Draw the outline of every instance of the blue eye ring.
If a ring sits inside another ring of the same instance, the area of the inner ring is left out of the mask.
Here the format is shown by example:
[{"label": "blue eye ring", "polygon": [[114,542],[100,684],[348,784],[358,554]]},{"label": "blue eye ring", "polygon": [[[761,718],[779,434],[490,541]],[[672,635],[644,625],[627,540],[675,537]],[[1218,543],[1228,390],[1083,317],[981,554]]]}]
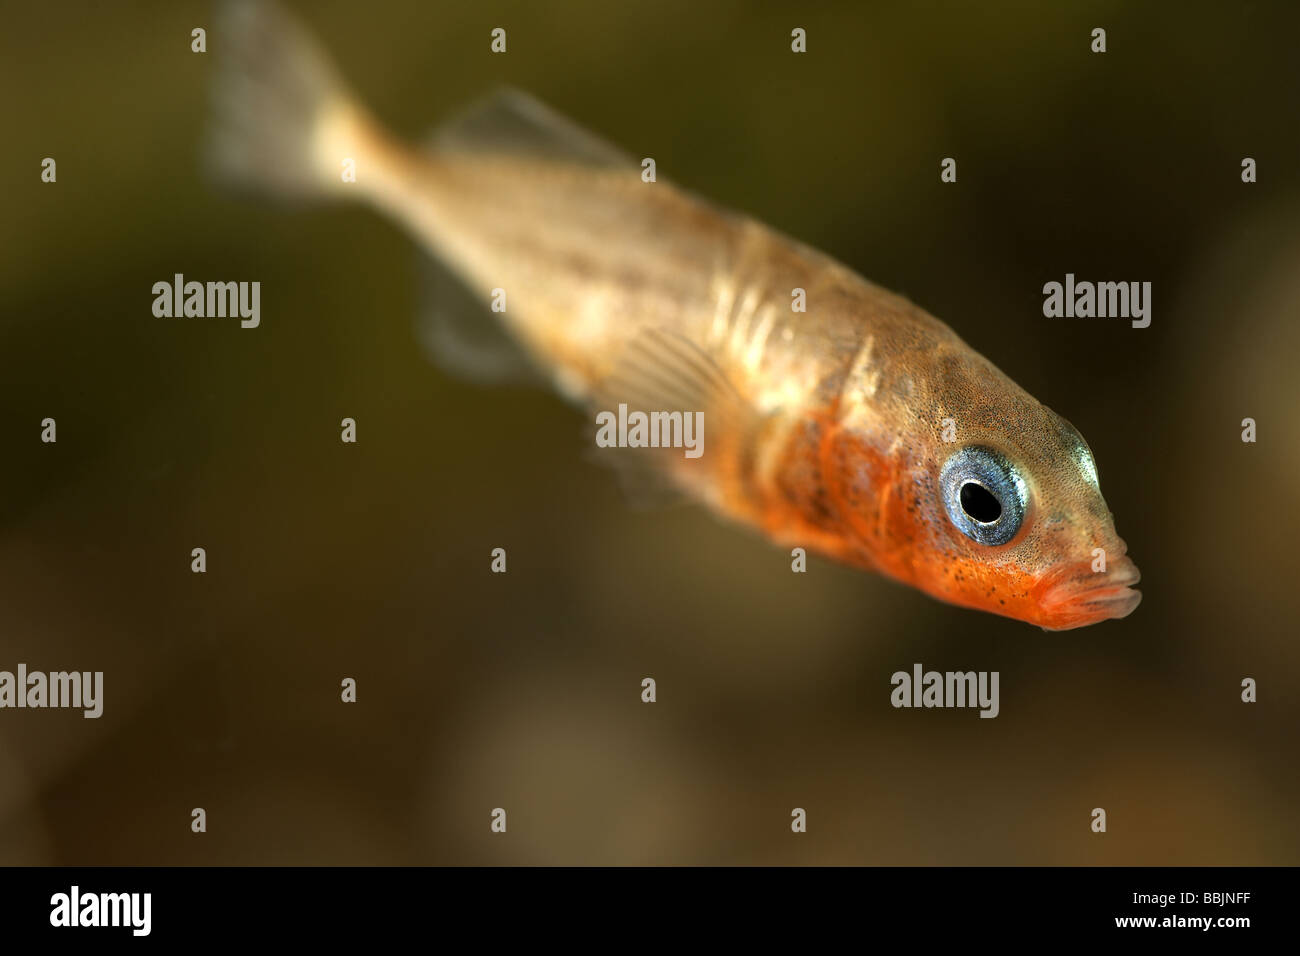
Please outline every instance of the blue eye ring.
[{"label": "blue eye ring", "polygon": [[1029,498],[1027,485],[1015,467],[1004,455],[991,448],[976,445],[963,447],[952,454],[942,467],[939,484],[944,506],[951,523],[967,537],[982,545],[999,546],[1009,543],[1021,529],[1027,512]]}]

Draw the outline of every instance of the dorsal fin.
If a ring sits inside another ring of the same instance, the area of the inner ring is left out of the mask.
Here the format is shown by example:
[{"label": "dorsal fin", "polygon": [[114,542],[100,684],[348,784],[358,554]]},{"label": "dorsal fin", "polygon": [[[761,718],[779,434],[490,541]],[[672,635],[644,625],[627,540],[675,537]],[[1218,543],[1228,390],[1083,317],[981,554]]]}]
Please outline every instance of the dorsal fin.
[{"label": "dorsal fin", "polygon": [[[425,146],[434,152],[526,157],[590,168],[637,168],[634,158],[590,133],[522,91],[506,88],[484,97],[433,131]],[[425,305],[419,323],[419,336],[439,367],[471,382],[541,384],[546,380],[528,354],[503,324],[502,317],[489,311],[487,304],[441,261],[428,256],[424,270]]]},{"label": "dorsal fin", "polygon": [[440,151],[476,152],[532,157],[596,167],[614,167],[637,166],[636,161],[627,153],[582,128],[533,97],[518,90],[505,88],[478,101],[437,128],[428,141],[429,148]]}]

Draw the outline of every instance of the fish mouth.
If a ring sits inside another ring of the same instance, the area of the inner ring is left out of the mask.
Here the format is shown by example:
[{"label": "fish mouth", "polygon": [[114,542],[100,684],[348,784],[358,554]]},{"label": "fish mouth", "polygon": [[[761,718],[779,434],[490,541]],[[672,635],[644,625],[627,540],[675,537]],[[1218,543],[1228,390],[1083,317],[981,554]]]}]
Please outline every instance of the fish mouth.
[{"label": "fish mouth", "polygon": [[1048,630],[1065,630],[1128,616],[1141,602],[1142,594],[1131,586],[1139,582],[1141,575],[1136,565],[1122,551],[1110,561],[1107,572],[1093,572],[1090,561],[1070,566],[1053,576],[1041,593],[1040,604],[1044,618],[1040,626]]}]

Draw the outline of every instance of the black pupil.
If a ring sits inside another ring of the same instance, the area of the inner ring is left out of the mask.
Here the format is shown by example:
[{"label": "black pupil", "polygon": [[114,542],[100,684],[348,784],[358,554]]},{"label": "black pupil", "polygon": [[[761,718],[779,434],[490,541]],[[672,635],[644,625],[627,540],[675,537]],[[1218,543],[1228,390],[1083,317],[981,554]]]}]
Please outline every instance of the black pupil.
[{"label": "black pupil", "polygon": [[995,522],[1001,515],[1002,511],[1001,505],[997,498],[983,486],[973,482],[968,482],[962,486],[960,493],[960,501],[963,511],[975,521],[986,524]]}]

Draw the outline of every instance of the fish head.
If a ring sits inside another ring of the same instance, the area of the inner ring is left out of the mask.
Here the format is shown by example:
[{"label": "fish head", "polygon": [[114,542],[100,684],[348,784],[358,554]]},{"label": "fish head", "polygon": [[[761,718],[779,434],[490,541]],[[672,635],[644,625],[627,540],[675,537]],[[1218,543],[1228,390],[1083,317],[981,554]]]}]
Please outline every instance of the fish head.
[{"label": "fish head", "polygon": [[913,463],[911,481],[925,491],[915,497],[930,514],[909,561],[918,586],[947,601],[1023,620],[1049,630],[1065,630],[1129,615],[1140,602],[1141,594],[1133,588],[1140,576],[1102,496],[1093,453],[1079,432],[1066,420],[1019,390],[971,416],[957,441],[937,441]]},{"label": "fish head", "polygon": [[[1139,603],[1138,572],[1101,493],[1095,461],[1087,442],[1069,422],[1040,403],[987,361],[964,347],[933,348],[926,376],[912,374],[851,405],[841,420],[841,444],[827,483],[848,529],[848,550],[860,562],[948,602],[1018,619],[1050,630],[1064,630],[1129,615]],[[904,366],[924,368],[928,357],[919,354]],[[850,383],[848,396],[866,392]]]}]

